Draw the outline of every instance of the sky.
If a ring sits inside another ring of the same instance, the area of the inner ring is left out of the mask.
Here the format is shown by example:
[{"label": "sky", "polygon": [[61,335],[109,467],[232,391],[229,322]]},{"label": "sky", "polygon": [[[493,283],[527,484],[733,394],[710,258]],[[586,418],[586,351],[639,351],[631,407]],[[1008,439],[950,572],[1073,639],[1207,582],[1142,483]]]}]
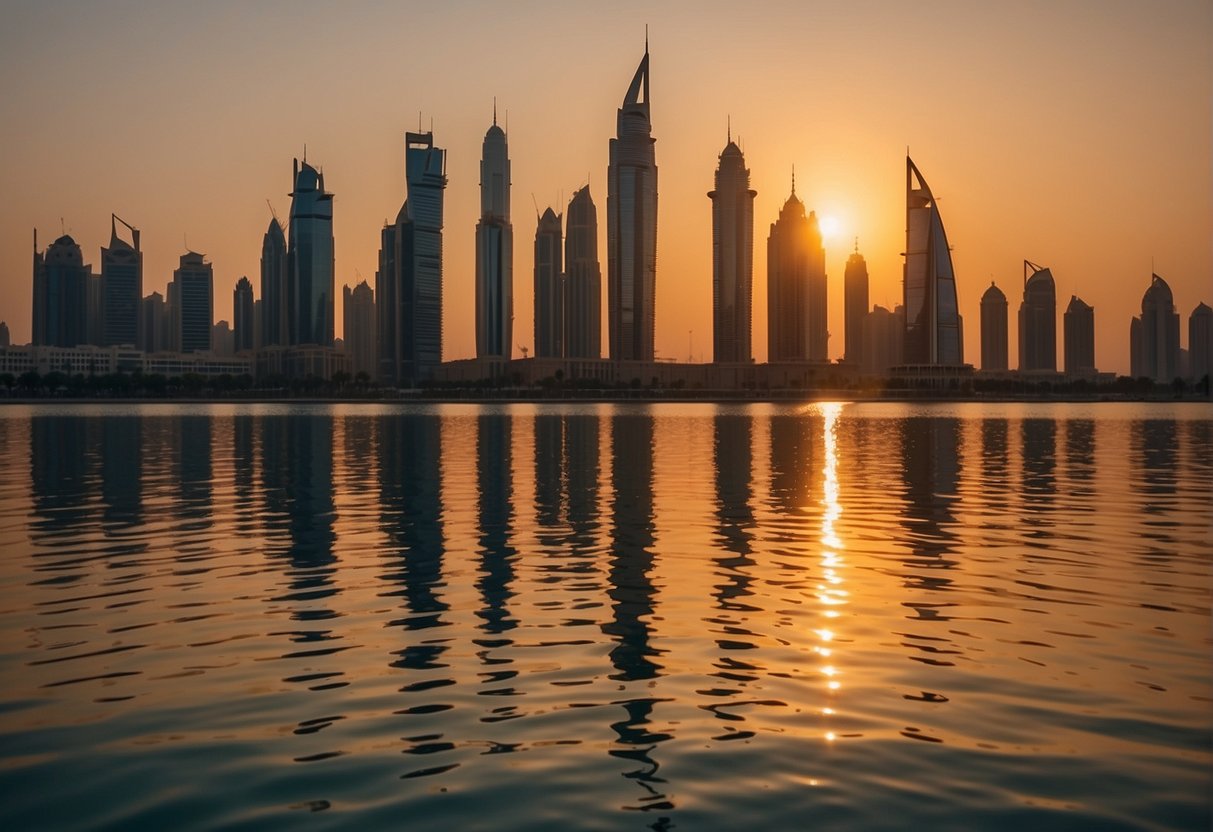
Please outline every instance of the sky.
[{"label": "sky", "polygon": [[906,149],[938,198],[957,273],[967,362],[980,363],[979,298],[993,279],[1009,297],[1012,367],[1018,351],[1015,324],[1026,259],[1051,268],[1057,284],[1059,367],[1062,362],[1061,315],[1072,294],[1095,306],[1098,369],[1128,373],[1128,326],[1154,271],[1172,285],[1185,347],[1188,315],[1199,301],[1213,304],[1213,5],[1206,0],[1022,2],[693,2],[572,4],[563,2],[196,2],[172,0],[0,0],[0,312],[17,344],[30,340],[32,229],[37,228],[40,249],[66,229],[98,271],[112,211],[143,231],[144,293],[163,291],[187,246],[215,264],[215,319],[231,319],[233,284],[248,274],[258,295],[261,240],[273,211],[288,217],[292,159],[307,154],[335,195],[336,329],[341,334],[341,286],[374,281],[380,229],[404,201],[404,133],[423,125],[448,152],[444,247],[444,360],[474,357],[474,231],[479,209],[478,166],[495,99],[509,138],[513,185],[515,342],[533,345],[532,276],[536,208],[563,211],[574,191],[588,183],[599,211],[606,339],[606,167],[616,113],[650,36],[652,120],[659,180],[656,349],[658,358],[711,360],[711,187],[730,120],[755,187],[754,355],[766,358],[766,239],[796,171],[796,192],[833,232],[826,238],[831,358],[843,353],[843,270],[856,241],[869,266],[871,302],[891,307],[901,299]]}]

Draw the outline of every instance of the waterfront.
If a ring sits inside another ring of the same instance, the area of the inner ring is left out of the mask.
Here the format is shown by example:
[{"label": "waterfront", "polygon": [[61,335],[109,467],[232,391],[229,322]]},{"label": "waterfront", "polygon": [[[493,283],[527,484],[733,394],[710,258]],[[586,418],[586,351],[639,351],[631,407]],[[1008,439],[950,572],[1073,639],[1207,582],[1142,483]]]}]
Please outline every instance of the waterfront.
[{"label": "waterfront", "polygon": [[420,829],[1005,828],[1206,828],[1213,766],[1213,640],[1211,629],[1213,414],[1207,404],[809,404],[329,405],[13,405],[0,410],[0,633],[0,787],[6,828],[396,827]]}]

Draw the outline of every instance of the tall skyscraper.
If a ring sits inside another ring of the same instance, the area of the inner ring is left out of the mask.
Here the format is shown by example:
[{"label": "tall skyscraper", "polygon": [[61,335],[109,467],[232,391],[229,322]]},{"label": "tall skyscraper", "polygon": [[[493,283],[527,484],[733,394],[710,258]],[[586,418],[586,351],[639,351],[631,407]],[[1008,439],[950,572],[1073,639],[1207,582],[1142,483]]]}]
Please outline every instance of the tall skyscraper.
[{"label": "tall skyscraper", "polygon": [[1195,307],[1189,318],[1188,344],[1190,367],[1190,377],[1198,383],[1213,369],[1213,308],[1202,302]]},{"label": "tall skyscraper", "polygon": [[334,312],[335,260],[334,251],[332,194],[325,191],[323,174],[305,161],[301,165],[297,158],[294,163],[294,173],[288,244],[288,275],[286,296],[288,309],[288,340],[291,345],[305,344],[331,346],[334,335]]},{"label": "tall skyscraper", "polygon": [[781,210],[777,222],[772,224],[768,241],[768,358],[770,362],[793,361],[828,361],[827,284],[822,238],[815,213],[806,214],[804,205],[795,194],[794,175],[791,193]]},{"label": "tall skyscraper", "polygon": [[1019,368],[1020,372],[1057,371],[1056,343],[1056,300],[1055,283],[1050,270],[1025,260],[1023,298],[1018,312]]},{"label": "tall skyscraper", "polygon": [[1145,376],[1159,383],[1169,383],[1179,376],[1179,317],[1175,309],[1171,289],[1164,279],[1154,273],[1150,285],[1143,296],[1141,317],[1132,319],[1137,323],[1130,330],[1131,358],[1135,353],[1137,360],[1132,361],[1134,377]]},{"label": "tall skyscraper", "polygon": [[[105,346],[120,345],[135,346],[138,342],[138,323],[140,306],[142,298],[142,275],[143,265],[139,231],[112,213],[111,218],[111,240],[109,248],[101,248],[101,288],[103,299],[103,328],[102,341]],[[121,239],[116,232],[119,223],[126,227],[131,237],[130,243]]]},{"label": "tall skyscraper", "polygon": [[564,297],[565,283],[562,266],[562,217],[548,207],[538,221],[534,248],[534,353],[536,357],[563,357],[565,353]]},{"label": "tall skyscraper", "polygon": [[649,100],[649,55],[646,41],[645,52],[617,114],[617,137],[610,140],[609,151],[607,213],[608,217],[608,288],[610,357],[615,360],[653,360],[655,327],[655,279],[657,224],[657,171],[651,127]]},{"label": "tall skyscraper", "polygon": [[179,268],[174,271],[172,293],[175,320],[176,349],[181,352],[205,352],[211,349],[213,317],[213,266],[204,260],[204,255],[190,251],[181,255]]},{"label": "tall skyscraper", "polygon": [[141,341],[139,347],[143,352],[152,353],[168,351],[174,348],[170,336],[171,327],[167,319],[168,313],[164,297],[158,292],[153,292],[141,300],[139,333]]},{"label": "tall skyscraper", "polygon": [[88,284],[91,268],[83,262],[82,251],[74,239],[66,234],[57,239],[43,252],[37,251],[37,234],[34,230],[32,343],[37,346],[73,347],[87,343],[88,327],[87,313],[88,309],[87,296]]},{"label": "tall skyscraper", "polygon": [[981,297],[981,370],[989,372],[1004,372],[1008,370],[1008,303],[1005,295],[992,280],[990,286]]},{"label": "tall skyscraper", "polygon": [[907,232],[903,286],[906,326],[905,363],[913,365],[963,365],[963,341],[954,270],[949,247],[935,197],[911,159],[907,155]]},{"label": "tall skyscraper", "polygon": [[750,175],[739,147],[732,141],[730,132],[726,146],[719,157],[714,190],[707,193],[712,202],[713,242],[713,354],[715,362],[750,362],[752,358],[752,310],[753,202],[757,192],[750,188]]},{"label": "tall skyscraper", "polygon": [[858,242],[856,238],[854,251],[848,259],[844,274],[844,299],[845,333],[844,359],[847,363],[859,366],[863,366],[863,350],[864,346],[863,327],[868,313],[869,293],[869,277],[865,259],[858,251]]},{"label": "tall skyscraper", "polygon": [[233,324],[234,352],[252,351],[255,347],[254,300],[253,287],[247,276],[242,276],[236,283],[233,294]]},{"label": "tall skyscraper", "polygon": [[430,378],[441,361],[442,337],[442,243],[443,199],[446,183],[445,150],[434,146],[432,133],[406,133],[406,178],[407,196],[394,224],[385,226],[381,234],[381,245],[376,283],[376,305],[379,322],[379,378],[387,383],[411,386]]},{"label": "tall skyscraper", "polygon": [[261,327],[262,339],[259,346],[286,346],[289,342],[288,311],[287,295],[288,273],[287,243],[285,233],[277,218],[273,216],[264,236],[261,258]]},{"label": "tall skyscraper", "polygon": [[893,367],[903,364],[905,321],[904,308],[899,304],[891,311],[877,304],[868,314],[864,326],[864,357],[863,368],[866,373],[875,374],[885,374]]},{"label": "tall skyscraper", "polygon": [[598,239],[597,212],[587,185],[576,192],[569,203],[566,215],[564,268],[565,272],[564,291],[565,311],[564,315],[565,353],[568,358],[599,358],[601,354],[601,272],[597,245]]},{"label": "tall skyscraper", "polygon": [[374,292],[365,280],[360,282],[351,290],[348,285],[343,287],[343,327],[345,351],[350,357],[350,370],[352,374],[366,373],[369,378],[376,379],[377,367],[377,323]]},{"label": "tall skyscraper", "polygon": [[510,165],[506,135],[497,122],[494,105],[494,120],[483,141],[480,171],[481,215],[476,227],[476,341],[478,357],[510,357],[513,348],[512,245],[512,227],[510,219]]},{"label": "tall skyscraper", "polygon": [[87,318],[85,343],[95,345],[102,345],[104,341],[104,299],[102,275],[95,273],[90,273],[86,280],[86,318]]},{"label": "tall skyscraper", "polygon": [[1072,296],[1063,317],[1064,359],[1064,368],[1066,373],[1072,375],[1094,375],[1096,370],[1094,351],[1095,338],[1094,321],[1094,309],[1076,296]]}]

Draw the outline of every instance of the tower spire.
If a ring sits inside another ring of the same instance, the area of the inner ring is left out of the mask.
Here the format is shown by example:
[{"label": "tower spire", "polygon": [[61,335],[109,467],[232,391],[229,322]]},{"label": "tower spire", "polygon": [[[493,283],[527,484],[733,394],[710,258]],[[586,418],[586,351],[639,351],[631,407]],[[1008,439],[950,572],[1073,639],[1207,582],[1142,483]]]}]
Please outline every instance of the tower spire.
[{"label": "tower spire", "polygon": [[727,143],[731,143],[731,113],[727,117]]},{"label": "tower spire", "polygon": [[791,195],[795,197],[795,168],[793,162],[792,166],[791,179]]},{"label": "tower spire", "polygon": [[495,126],[497,123],[497,108],[496,95],[493,98],[493,125]]}]

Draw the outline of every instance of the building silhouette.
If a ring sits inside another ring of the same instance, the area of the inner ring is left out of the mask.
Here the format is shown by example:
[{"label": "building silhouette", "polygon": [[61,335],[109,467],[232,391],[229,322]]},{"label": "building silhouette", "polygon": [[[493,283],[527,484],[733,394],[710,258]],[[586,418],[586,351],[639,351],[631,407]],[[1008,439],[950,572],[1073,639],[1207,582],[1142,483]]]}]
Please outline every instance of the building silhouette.
[{"label": "building silhouette", "polygon": [[1008,303],[1005,295],[992,280],[990,286],[983,294],[981,300],[981,370],[988,372],[1004,372],[1009,369],[1008,356]]},{"label": "building silhouette", "polygon": [[506,134],[498,124],[494,105],[494,119],[484,138],[480,169],[481,215],[476,227],[476,345],[478,357],[510,357],[513,349],[512,242],[512,227],[510,219],[510,166]]},{"label": "building silhouette", "polygon": [[34,235],[33,278],[32,344],[38,346],[73,347],[87,343],[88,317],[87,289],[91,268],[84,263],[81,248],[69,235],[62,235],[42,252],[37,251],[37,233],[35,229]]},{"label": "building silhouette", "polygon": [[804,205],[796,195],[793,174],[791,194],[781,209],[777,222],[772,224],[768,241],[768,362],[828,361],[825,257],[821,234],[815,213],[806,214]]},{"label": "building silhouette", "polygon": [[858,240],[856,239],[854,252],[849,256],[844,273],[844,361],[852,365],[863,366],[864,360],[864,324],[868,314],[869,294],[869,276],[866,261],[858,250]]},{"label": "building silhouette", "polygon": [[1095,342],[1094,309],[1076,296],[1072,296],[1063,317],[1064,359],[1064,371],[1070,375],[1094,375],[1096,371],[1094,349]]},{"label": "building silhouette", "polygon": [[907,155],[907,232],[903,288],[906,322],[904,362],[911,365],[963,365],[963,338],[953,263],[936,198],[911,159]]},{"label": "building silhouette", "polygon": [[229,357],[234,355],[236,351],[235,338],[235,332],[226,320],[220,320],[212,325],[211,332],[211,352],[218,356]]},{"label": "building silhouette", "polygon": [[564,305],[565,281],[562,266],[562,217],[548,207],[538,221],[534,247],[534,353],[536,357],[565,357],[565,337]]},{"label": "building silhouette", "polygon": [[102,345],[104,333],[104,301],[102,275],[95,273],[90,273],[86,279],[86,336],[85,343],[92,345]]},{"label": "building silhouette", "polygon": [[164,296],[157,292],[153,292],[141,300],[139,332],[141,341],[139,348],[146,353],[166,352],[174,349],[170,336],[172,328],[168,318],[168,310]]},{"label": "building silhouette", "polygon": [[386,383],[409,386],[430,378],[441,361],[442,335],[442,245],[443,195],[446,184],[445,150],[434,146],[432,132],[414,133],[406,133],[406,181],[407,195],[394,224],[386,225],[382,231],[375,295],[379,329],[379,378]]},{"label": "building silhouette", "polygon": [[1191,378],[1199,382],[1209,374],[1213,365],[1213,309],[1201,301],[1190,314],[1188,325],[1188,346]]},{"label": "building silhouette", "polygon": [[609,343],[611,359],[651,361],[654,357],[655,279],[657,225],[657,170],[651,130],[649,88],[649,55],[646,41],[645,52],[617,114],[617,135],[609,144],[608,189],[607,204]]},{"label": "building silhouette", "polygon": [[904,306],[898,305],[891,311],[884,307],[877,305],[866,316],[864,325],[863,366],[864,372],[870,374],[886,374],[891,368],[904,364],[905,320]]},{"label": "building silhouette", "polygon": [[11,346],[11,338],[9,328],[5,321],[0,321],[0,347],[7,347]]},{"label": "building silhouette", "polygon": [[1023,297],[1018,314],[1019,358],[1019,372],[1056,371],[1056,298],[1055,283],[1050,270],[1025,260]]},{"label": "building silhouette", "polygon": [[1164,279],[1154,273],[1142,300],[1142,311],[1140,317],[1134,317],[1130,329],[1131,374],[1134,378],[1147,377],[1159,383],[1169,383],[1179,376],[1179,317],[1174,307],[1172,291]]},{"label": "building silhouette", "polygon": [[726,146],[720,155],[715,176],[715,188],[707,194],[712,201],[713,256],[713,360],[718,363],[731,362],[750,362],[752,358],[753,201],[758,193],[750,188],[750,175],[740,148],[732,141],[730,132]]},{"label": "building silhouette", "polygon": [[258,346],[285,346],[289,343],[287,290],[288,278],[288,264],[286,235],[277,218],[273,216],[263,238],[261,261],[261,339]]},{"label": "building silhouette", "polygon": [[175,352],[204,352],[212,349],[213,301],[213,265],[204,260],[204,255],[190,251],[180,256],[180,266],[174,272],[170,295],[174,318]]},{"label": "building silhouette", "polygon": [[333,195],[325,191],[323,174],[304,160],[301,164],[297,158],[294,162],[292,201],[290,213],[287,255],[287,304],[288,344],[332,346],[334,334],[334,302],[335,270],[333,224]]},{"label": "building silhouette", "polygon": [[374,292],[365,280],[360,282],[351,290],[348,285],[343,287],[343,319],[344,349],[350,357],[350,372],[355,376],[365,372],[368,378],[375,378],[377,371],[377,318]]},{"label": "building silhouette", "polygon": [[564,332],[566,356],[572,358],[599,358],[601,354],[601,270],[598,255],[598,232],[596,208],[587,185],[575,192],[570,202],[565,217],[566,221],[564,263],[565,278],[564,285]]},{"label": "building silhouette", "polygon": [[252,285],[247,276],[242,276],[236,283],[233,293],[233,320],[234,352],[250,351],[256,348],[255,332],[254,297]]},{"label": "building silhouette", "polygon": [[[112,213],[110,246],[101,248],[102,346],[125,345],[135,347],[138,342],[138,323],[142,292],[143,257],[140,248],[140,232]],[[130,243],[118,237],[117,226],[120,222],[131,235]]]}]

